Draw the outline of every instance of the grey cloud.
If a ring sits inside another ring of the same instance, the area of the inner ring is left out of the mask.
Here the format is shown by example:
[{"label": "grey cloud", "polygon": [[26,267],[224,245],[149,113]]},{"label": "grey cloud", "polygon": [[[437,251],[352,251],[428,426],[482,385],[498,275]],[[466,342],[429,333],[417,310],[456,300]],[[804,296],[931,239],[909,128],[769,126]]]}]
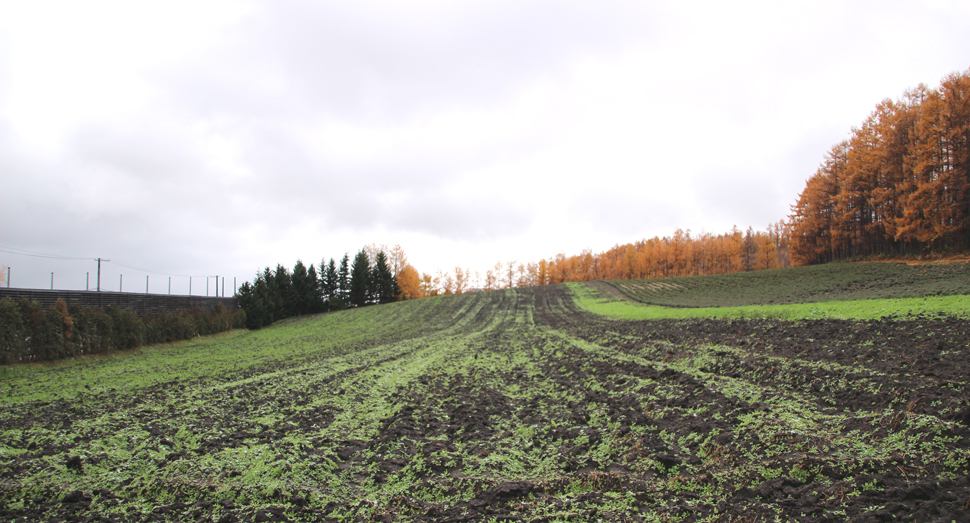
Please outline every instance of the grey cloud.
[{"label": "grey cloud", "polygon": [[182,83],[173,85],[178,99],[203,113],[221,107],[229,113],[305,115],[309,107],[337,117],[404,118],[431,105],[485,101],[507,93],[527,79],[555,72],[576,56],[609,52],[649,31],[650,17],[637,3],[591,4],[540,0],[529,2],[479,2],[453,7],[446,3],[431,9],[412,8],[394,11],[363,3],[293,1],[265,3],[239,27],[235,42],[200,58],[192,70],[180,71]]},{"label": "grey cloud", "polygon": [[[312,158],[301,144],[284,131],[259,129],[245,140],[255,146],[247,148],[246,163],[259,175],[241,182],[240,194],[245,195],[259,210],[258,214],[262,219],[277,220],[284,216],[291,220],[298,216],[321,221],[333,227],[360,228],[378,225],[393,229],[404,224],[412,224],[429,234],[452,238],[465,235],[488,236],[532,220],[528,212],[507,207],[498,212],[492,210],[503,204],[476,200],[473,195],[454,198],[441,190],[461,167],[458,158],[435,158],[429,151],[415,151],[409,155],[371,158],[362,163],[344,164]],[[465,216],[481,216],[485,225],[475,225],[472,218],[464,220]],[[487,162],[487,158],[478,158],[479,162]]]},{"label": "grey cloud", "polygon": [[472,196],[460,198],[444,195],[425,195],[405,203],[386,206],[377,209],[378,219],[391,230],[405,232],[417,232],[449,240],[472,242],[492,240],[502,236],[511,235],[527,230],[532,224],[533,216],[530,212],[501,201],[493,201]]},{"label": "grey cloud", "polygon": [[[0,197],[1,245],[67,257],[104,257],[174,274],[197,274],[207,266],[226,269],[233,263],[236,235],[221,218],[236,212],[224,201],[214,201],[204,174],[201,159],[178,133],[161,132],[154,126],[129,127],[104,122],[82,126],[73,137],[62,156],[42,156],[22,151],[8,127],[0,119],[0,158],[4,182]],[[91,270],[91,260],[65,260],[18,256],[7,253],[1,256],[3,262],[16,266],[16,285],[38,286],[51,271],[57,273],[57,285],[83,289],[85,271]],[[119,188],[129,183],[146,189],[137,197],[132,197]],[[184,183],[171,183],[179,175]],[[104,176],[91,176],[95,170]]]},{"label": "grey cloud", "polygon": [[[167,110],[186,119],[197,117],[220,122],[245,148],[245,162],[255,176],[238,181],[231,193],[235,200],[248,203],[251,213],[241,219],[250,224],[273,223],[280,227],[301,219],[352,229],[379,224],[389,228],[410,226],[442,238],[486,238],[504,234],[532,221],[531,211],[466,198],[455,202],[437,195],[451,176],[487,165],[514,148],[511,143],[470,143],[456,154],[427,143],[349,164],[312,154],[295,134],[306,121],[318,124],[334,119],[375,123],[409,118],[455,104],[484,106],[533,78],[556,73],[577,56],[610,52],[646,32],[646,13],[635,3],[615,3],[607,7],[547,1],[461,4],[389,11],[366,3],[320,3],[295,0],[261,4],[224,44],[173,70],[157,72]],[[403,192],[411,202],[381,212],[381,206]],[[111,161],[132,165],[146,157],[124,159],[111,154]],[[194,159],[182,157],[191,166]]]},{"label": "grey cloud", "polygon": [[166,129],[160,124],[148,121],[140,121],[133,124],[110,124],[106,122],[88,122],[75,130],[73,140],[74,153],[80,162],[111,170],[128,176],[156,182],[184,178],[192,178],[204,160],[192,144],[188,142],[181,129]]}]

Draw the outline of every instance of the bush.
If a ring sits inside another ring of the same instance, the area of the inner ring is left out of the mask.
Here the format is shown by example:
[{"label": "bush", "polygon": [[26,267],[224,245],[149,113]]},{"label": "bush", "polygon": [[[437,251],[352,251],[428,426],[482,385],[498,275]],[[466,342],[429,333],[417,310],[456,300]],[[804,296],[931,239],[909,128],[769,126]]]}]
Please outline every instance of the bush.
[{"label": "bush", "polygon": [[247,315],[245,309],[239,308],[238,310],[231,314],[232,321],[231,323],[233,329],[239,329],[247,327]]},{"label": "bush", "polygon": [[[189,310],[189,313],[195,322],[198,329],[198,335],[208,335],[218,332],[218,324],[216,320],[216,312],[210,312],[198,307],[194,307]],[[223,306],[222,310],[225,310]]]},{"label": "bush", "polygon": [[194,324],[190,319],[186,321],[185,316],[181,311],[172,313],[168,312],[150,316],[145,318],[144,341],[149,344],[170,342],[191,337],[195,335],[196,331]]},{"label": "bush", "polygon": [[45,361],[85,354],[103,353],[112,350],[127,350],[146,344],[163,343],[193,338],[202,335],[212,334],[246,326],[246,313],[241,309],[230,312],[220,303],[213,311],[197,307],[140,318],[133,310],[111,306],[106,311],[90,307],[75,308],[69,311],[65,301],[59,300],[46,310],[37,302],[22,298],[17,304],[8,298],[0,301],[0,365],[31,361]]},{"label": "bush", "polygon": [[53,306],[45,311],[42,322],[40,331],[38,335],[46,355],[43,359],[59,359],[76,355],[75,347],[71,342],[73,320],[69,314],[66,303],[59,298]]},{"label": "bush", "polygon": [[25,324],[19,306],[10,299],[1,299],[0,304],[0,364],[8,364],[18,362],[27,355],[29,330]]},{"label": "bush", "polygon": [[114,336],[113,337],[113,348],[123,350],[135,348],[143,344],[144,323],[140,320],[135,312],[129,309],[121,308],[113,305],[108,308],[108,314],[111,318]]},{"label": "bush", "polygon": [[90,307],[84,307],[71,311],[74,322],[73,335],[79,354],[94,354],[106,352],[111,350],[113,336],[113,327],[111,317],[102,310]]},{"label": "bush", "polygon": [[44,331],[44,314],[42,306],[38,303],[28,299],[23,298],[18,301],[18,306],[22,318],[27,330],[28,336],[25,341],[27,345],[25,353],[22,358],[22,361],[31,361],[43,359],[47,359],[46,349],[43,346],[40,334]]}]

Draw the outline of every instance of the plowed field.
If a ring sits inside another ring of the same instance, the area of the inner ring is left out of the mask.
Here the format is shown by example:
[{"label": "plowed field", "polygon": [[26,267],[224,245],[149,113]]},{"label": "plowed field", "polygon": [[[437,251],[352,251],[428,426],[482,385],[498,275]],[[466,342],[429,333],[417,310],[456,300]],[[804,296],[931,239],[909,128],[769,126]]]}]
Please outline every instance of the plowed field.
[{"label": "plowed field", "polygon": [[0,521],[143,521],[968,521],[970,512],[970,321],[947,318],[904,321],[610,320],[581,311],[564,285],[426,299],[300,319],[260,331],[143,350],[137,353],[33,367],[0,369]]}]

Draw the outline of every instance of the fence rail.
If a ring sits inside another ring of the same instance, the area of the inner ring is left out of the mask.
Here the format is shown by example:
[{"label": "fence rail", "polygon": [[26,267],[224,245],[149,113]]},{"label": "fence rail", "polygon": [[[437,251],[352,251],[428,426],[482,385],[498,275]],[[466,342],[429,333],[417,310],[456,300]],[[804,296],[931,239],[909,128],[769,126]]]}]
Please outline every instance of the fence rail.
[{"label": "fence rail", "polygon": [[228,311],[235,311],[238,307],[236,298],[149,294],[110,292],[0,288],[0,299],[9,298],[16,301],[25,298],[36,301],[46,308],[52,306],[57,299],[63,299],[69,307],[93,307],[105,309],[112,305],[133,310],[140,315],[175,311],[197,307],[214,310],[220,302]]}]

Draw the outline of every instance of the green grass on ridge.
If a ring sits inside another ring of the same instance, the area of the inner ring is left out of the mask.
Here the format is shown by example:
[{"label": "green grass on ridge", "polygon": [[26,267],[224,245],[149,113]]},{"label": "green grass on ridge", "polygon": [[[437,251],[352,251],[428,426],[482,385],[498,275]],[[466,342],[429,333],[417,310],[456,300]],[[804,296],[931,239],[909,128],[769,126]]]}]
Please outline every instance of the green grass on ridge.
[{"label": "green grass on ridge", "polygon": [[[632,299],[645,304],[667,307],[728,307],[891,299],[939,296],[970,295],[970,263],[908,265],[903,263],[832,263],[822,265],[718,275],[639,280],[623,280],[607,282]],[[912,305],[903,305],[904,310],[909,311]]]},{"label": "green grass on ridge", "polygon": [[870,299],[772,305],[754,305],[727,307],[674,308],[643,304],[608,296],[590,285],[582,283],[567,283],[580,307],[590,312],[613,318],[630,320],[696,318],[767,318],[785,320],[816,319],[875,319],[894,317],[902,319],[941,315],[953,316],[966,318],[970,309],[970,295],[914,297],[910,298]]}]

